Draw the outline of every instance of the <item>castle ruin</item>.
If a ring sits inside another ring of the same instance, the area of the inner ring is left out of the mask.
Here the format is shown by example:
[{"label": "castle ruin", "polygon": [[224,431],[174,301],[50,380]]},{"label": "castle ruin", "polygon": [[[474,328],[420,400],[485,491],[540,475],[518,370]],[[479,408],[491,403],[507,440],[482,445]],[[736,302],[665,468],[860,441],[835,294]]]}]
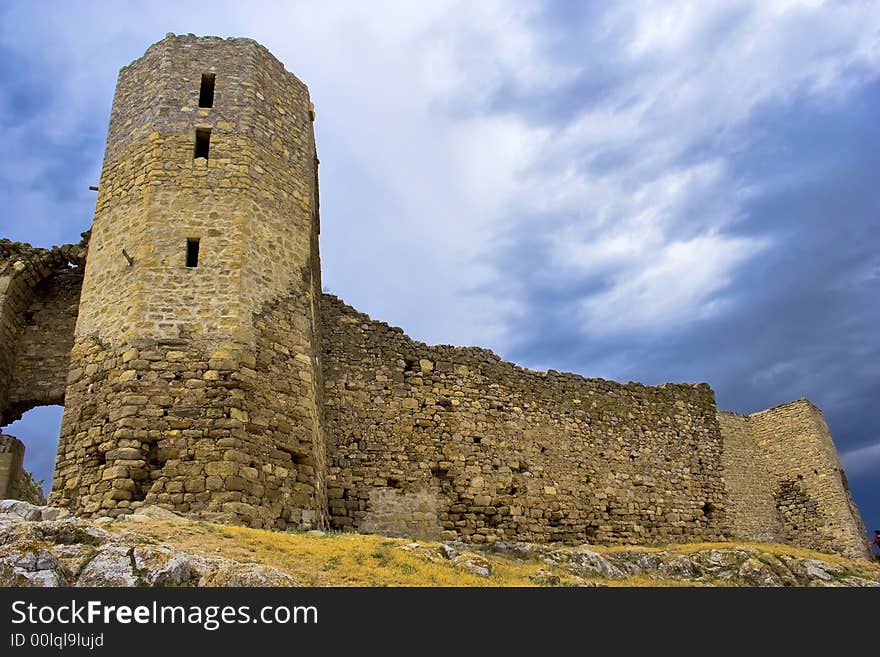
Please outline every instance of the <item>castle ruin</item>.
[{"label": "castle ruin", "polygon": [[[733,540],[782,542],[860,558],[869,554],[864,530],[822,413],[806,399],[747,416],[718,411],[711,388],[705,383],[651,386],[522,369],[483,349],[425,345],[321,292],[317,161],[313,128],[314,114],[307,88],[262,46],[251,40],[169,35],[119,73],[92,228],[81,243],[44,250],[0,239],[0,427],[37,405],[65,405],[50,502],[84,516],[116,516],[150,503],[215,520],[273,529],[351,528],[359,531],[485,543],[506,540],[644,544]],[[24,446],[11,436],[0,436],[0,497],[15,496]]]}]

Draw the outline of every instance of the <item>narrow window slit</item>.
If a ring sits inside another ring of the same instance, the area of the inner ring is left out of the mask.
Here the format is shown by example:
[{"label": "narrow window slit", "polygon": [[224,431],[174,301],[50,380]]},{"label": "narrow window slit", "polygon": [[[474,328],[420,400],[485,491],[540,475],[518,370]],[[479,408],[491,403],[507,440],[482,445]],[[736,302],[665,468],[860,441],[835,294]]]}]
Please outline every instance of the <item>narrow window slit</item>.
[{"label": "narrow window slit", "polygon": [[197,238],[187,238],[186,262],[186,266],[191,268],[198,267],[199,253],[199,248],[200,240]]},{"label": "narrow window slit", "polygon": [[196,131],[196,135],[194,157],[197,158],[203,158],[208,159],[210,144],[211,128],[198,128]]},{"label": "narrow window slit", "polygon": [[212,108],[214,100],[215,78],[215,74],[204,73],[201,77],[201,83],[199,99],[199,108]]}]

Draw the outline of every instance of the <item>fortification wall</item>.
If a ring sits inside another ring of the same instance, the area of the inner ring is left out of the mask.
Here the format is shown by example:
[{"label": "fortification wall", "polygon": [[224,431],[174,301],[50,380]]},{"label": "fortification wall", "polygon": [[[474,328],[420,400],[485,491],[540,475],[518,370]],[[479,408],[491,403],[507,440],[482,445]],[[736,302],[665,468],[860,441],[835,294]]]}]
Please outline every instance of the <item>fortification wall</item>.
[{"label": "fortification wall", "polygon": [[869,554],[865,532],[859,513],[854,504],[829,431],[820,410],[807,400],[802,399],[747,416],[722,413],[719,417],[725,448],[724,462],[734,536],[746,540],[774,540],[809,548],[860,558]]},{"label": "fortification wall", "polygon": [[722,539],[727,535],[720,439],[712,390],[705,384],[652,387],[618,383],[553,372],[536,373],[502,361],[488,350],[426,345],[410,340],[400,330],[372,320],[326,294],[322,305],[326,432],[328,439],[327,483],[332,525],[386,533],[413,534],[486,542],[504,539],[642,544]]},{"label": "fortification wall", "polygon": [[[317,238],[317,179],[311,108],[306,87],[254,40],[170,36],[121,71],[112,111],[69,378],[52,502],[85,514],[118,515],[144,503],[160,503],[182,511],[264,527],[309,529],[320,524],[326,507],[322,480],[324,443],[320,423],[320,379],[315,343],[314,301],[320,284]],[[212,107],[199,107],[200,88],[204,74],[215,75]],[[187,266],[188,242],[199,243],[198,266]],[[200,131],[210,130],[207,158],[199,156]]]},{"label": "fortification wall", "polygon": [[767,463],[777,482],[775,493],[784,526],[786,542],[822,550],[828,550],[856,557],[864,556],[869,553],[866,541],[866,534],[859,514],[852,500],[846,479],[826,423],[820,410],[806,399],[802,399],[751,415],[749,421],[761,452],[767,453]]},{"label": "fortification wall", "polygon": [[745,541],[768,542],[784,542],[785,534],[774,493],[775,483],[770,471],[767,455],[758,444],[758,439],[752,431],[748,416],[721,411],[717,414],[723,442],[723,454],[724,476],[727,488],[727,506],[733,537]]}]

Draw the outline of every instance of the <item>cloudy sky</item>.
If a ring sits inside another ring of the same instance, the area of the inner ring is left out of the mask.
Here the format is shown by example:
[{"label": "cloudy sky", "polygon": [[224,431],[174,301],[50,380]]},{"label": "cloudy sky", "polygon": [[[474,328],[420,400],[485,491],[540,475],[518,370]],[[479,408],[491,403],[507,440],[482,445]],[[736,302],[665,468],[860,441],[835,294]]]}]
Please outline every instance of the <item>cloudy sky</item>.
[{"label": "cloudy sky", "polygon": [[[16,2],[0,4],[0,192],[0,235],[42,246],[75,241],[90,225],[106,130],[117,71],[168,32],[255,37],[309,85],[316,108],[320,162],[324,286],[353,305],[427,342],[489,346],[504,357],[535,369],[551,368],[624,381],[709,381],[722,408],[748,413],[804,396],[823,408],[869,529],[880,526],[880,374],[880,304],[880,3],[867,1],[560,2],[471,1],[399,2]],[[49,481],[59,418],[57,409],[37,409],[7,431],[25,438],[31,468]]]}]

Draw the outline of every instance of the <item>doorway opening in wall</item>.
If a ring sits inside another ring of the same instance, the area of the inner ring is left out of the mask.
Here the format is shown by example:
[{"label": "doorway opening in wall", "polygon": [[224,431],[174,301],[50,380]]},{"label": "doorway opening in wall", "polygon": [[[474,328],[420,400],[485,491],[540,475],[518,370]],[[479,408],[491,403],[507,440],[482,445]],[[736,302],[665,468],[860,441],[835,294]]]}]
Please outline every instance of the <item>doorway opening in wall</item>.
[{"label": "doorway opening in wall", "polygon": [[23,414],[21,418],[3,427],[3,433],[17,438],[25,445],[24,468],[33,478],[46,498],[51,491],[55,460],[59,440],[63,405],[48,405],[33,408]]}]

